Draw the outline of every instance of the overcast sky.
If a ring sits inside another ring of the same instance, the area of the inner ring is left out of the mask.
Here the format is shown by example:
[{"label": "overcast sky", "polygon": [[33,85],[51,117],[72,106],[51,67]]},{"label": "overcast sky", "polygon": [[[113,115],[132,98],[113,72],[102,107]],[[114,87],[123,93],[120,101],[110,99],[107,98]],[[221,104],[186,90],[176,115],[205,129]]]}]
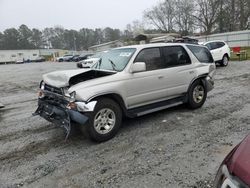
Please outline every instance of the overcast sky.
[{"label": "overcast sky", "polygon": [[141,20],[144,10],[156,4],[159,0],[0,0],[0,31],[13,27],[18,28],[21,24],[25,24],[31,28],[37,28],[42,29],[46,27],[52,27],[56,25],[60,25],[67,29],[79,29],[84,27],[89,28],[103,28],[108,26],[114,28],[124,29],[128,23],[130,23],[135,20]]}]

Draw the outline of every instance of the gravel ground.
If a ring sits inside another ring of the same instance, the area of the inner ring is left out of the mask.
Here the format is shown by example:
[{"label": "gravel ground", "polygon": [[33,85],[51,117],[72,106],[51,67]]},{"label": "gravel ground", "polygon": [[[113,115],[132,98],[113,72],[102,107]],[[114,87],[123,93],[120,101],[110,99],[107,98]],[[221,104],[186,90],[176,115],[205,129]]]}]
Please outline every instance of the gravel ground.
[{"label": "gravel ground", "polygon": [[14,65],[0,65],[0,101],[6,105],[4,109],[0,109],[0,187],[123,187],[213,187],[212,183],[217,169],[223,158],[235,145],[247,135],[250,129],[250,61],[232,62],[225,68],[218,67],[217,72],[215,89],[209,93],[208,98],[204,106],[200,109],[193,111],[180,106],[138,118],[124,120],[122,129],[115,138],[105,143],[97,144],[90,141],[79,134],[64,142],[64,131],[40,118],[31,116],[37,106],[36,98],[38,85],[42,74],[56,70],[69,69],[75,69],[75,63],[45,63]]}]

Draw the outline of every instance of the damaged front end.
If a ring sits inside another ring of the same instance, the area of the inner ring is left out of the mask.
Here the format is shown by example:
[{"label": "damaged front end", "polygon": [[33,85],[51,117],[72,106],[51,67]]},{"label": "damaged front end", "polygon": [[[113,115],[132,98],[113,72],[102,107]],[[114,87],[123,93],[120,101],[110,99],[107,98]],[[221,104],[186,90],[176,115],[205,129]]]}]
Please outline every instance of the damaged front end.
[{"label": "damaged front end", "polygon": [[71,123],[77,124],[81,126],[85,124],[88,120],[88,117],[83,113],[93,111],[96,103],[95,101],[88,103],[88,104],[84,102],[79,102],[75,100],[75,94],[74,92],[68,95],[64,95],[63,89],[56,88],[48,85],[43,82],[41,82],[40,87],[41,89],[39,93],[38,105],[37,109],[33,115],[39,115],[48,121],[53,123],[65,129],[66,133],[66,139],[67,139],[72,129],[73,124]]}]

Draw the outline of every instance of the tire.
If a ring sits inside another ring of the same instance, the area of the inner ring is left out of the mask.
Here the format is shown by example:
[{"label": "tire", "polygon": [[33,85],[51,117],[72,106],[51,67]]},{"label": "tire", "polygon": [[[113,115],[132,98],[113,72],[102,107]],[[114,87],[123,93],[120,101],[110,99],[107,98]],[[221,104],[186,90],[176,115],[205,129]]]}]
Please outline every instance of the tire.
[{"label": "tire", "polygon": [[[86,114],[89,118],[86,128],[83,128],[82,131],[87,131],[88,135],[88,137],[94,141],[99,142],[103,142],[109,140],[115,136],[119,130],[120,127],[122,122],[122,112],[120,106],[115,102],[111,99],[107,98],[99,98],[97,102],[96,106],[93,113]],[[87,133],[82,133],[85,134]]]},{"label": "tire", "polygon": [[228,66],[229,60],[228,56],[226,55],[224,55],[221,61],[220,65],[224,67]]},{"label": "tire", "polygon": [[206,100],[207,96],[207,91],[205,86],[201,80],[198,80],[194,81],[190,88],[188,92],[188,99],[187,106],[191,109],[196,109],[202,107]]}]

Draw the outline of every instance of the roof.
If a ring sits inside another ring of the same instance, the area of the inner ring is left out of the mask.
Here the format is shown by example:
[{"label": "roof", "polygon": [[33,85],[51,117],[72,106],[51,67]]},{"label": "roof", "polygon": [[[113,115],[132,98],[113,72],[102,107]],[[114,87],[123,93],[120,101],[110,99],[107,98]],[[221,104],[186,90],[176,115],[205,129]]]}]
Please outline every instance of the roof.
[{"label": "roof", "polygon": [[210,40],[212,41],[203,42],[203,44],[205,44],[215,42],[221,42],[225,43],[225,41],[221,40]]},{"label": "roof", "polygon": [[145,44],[135,45],[127,46],[116,48],[114,49],[118,49],[131,48],[141,49],[146,48],[160,47],[167,46],[176,46],[174,45],[183,46],[187,45],[202,46],[197,44],[183,43],[151,43],[149,44]]},{"label": "roof", "polygon": [[180,37],[180,35],[176,33],[162,33],[152,34],[148,34],[140,33],[142,34],[138,34],[135,38],[136,41],[146,40],[150,40],[154,38],[163,37]]},{"label": "roof", "polygon": [[208,35],[203,35],[197,36],[194,38],[200,39],[198,38],[209,37],[215,37],[219,36],[217,37],[221,36],[232,35],[245,34],[249,34],[250,32],[250,30],[245,30],[241,31],[234,31],[230,32],[220,33]]},{"label": "roof", "polygon": [[88,48],[90,49],[103,46],[114,44],[119,42],[122,43],[120,40],[114,40],[116,41],[112,41],[105,43],[101,43],[103,44],[95,45]]}]

